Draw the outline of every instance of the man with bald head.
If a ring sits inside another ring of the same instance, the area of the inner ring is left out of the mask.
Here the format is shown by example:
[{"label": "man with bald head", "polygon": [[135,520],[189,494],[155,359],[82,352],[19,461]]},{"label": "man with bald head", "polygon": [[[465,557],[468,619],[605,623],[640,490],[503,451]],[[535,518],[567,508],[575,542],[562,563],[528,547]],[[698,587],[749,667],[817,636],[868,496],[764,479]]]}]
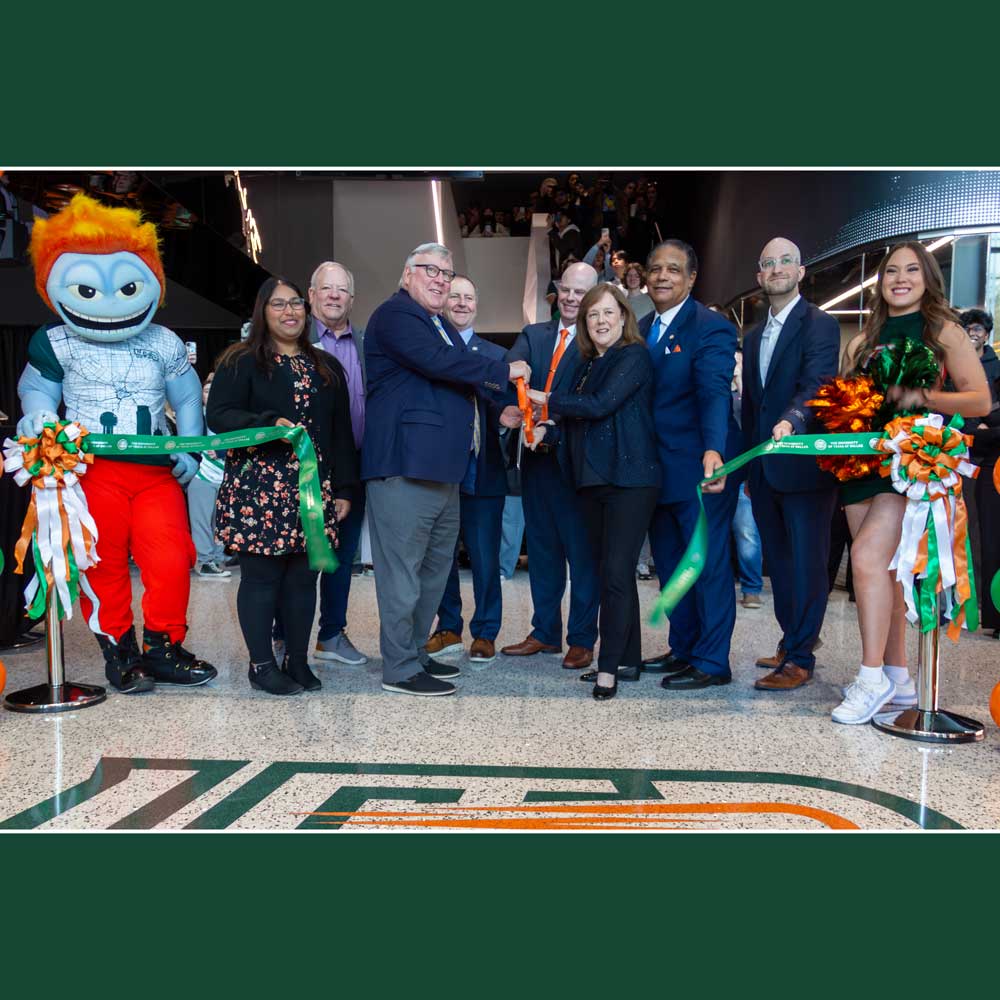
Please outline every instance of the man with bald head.
[{"label": "man with bald head", "polygon": [[[563,662],[564,668],[575,669],[591,666],[596,638],[599,601],[598,572],[563,443],[553,450],[543,443],[534,451],[522,451],[522,500],[525,518],[533,612],[531,633],[521,642],[501,648],[501,653],[510,656],[562,653],[563,634],[561,606],[567,580],[566,567],[569,563],[571,593],[566,635],[569,648]],[[591,265],[580,262],[568,266],[557,283],[558,319],[526,326],[507,355],[507,362],[528,362],[532,372],[530,387],[544,392],[572,388],[570,381],[581,359],[575,339],[580,304],[586,292],[597,284],[598,274]]]},{"label": "man with bald head", "polygon": [[[837,498],[836,479],[820,470],[813,460],[796,456],[769,456],[750,464],[747,484],[772,586],[775,613],[783,634],[775,656],[759,658],[756,665],[773,670],[754,684],[758,690],[783,691],[799,688],[810,681],[815,664],[814,653],[825,613],[829,586],[827,569],[831,521]],[[838,321],[799,296],[799,285],[804,275],[799,248],[784,236],[769,240],[759,256],[757,280],[769,301],[768,319],[745,334],[743,349],[744,362],[742,412],[742,429],[747,450],[770,438],[778,442],[787,435],[805,433],[810,419],[805,403],[814,396],[821,382],[837,373],[840,338]]]}]

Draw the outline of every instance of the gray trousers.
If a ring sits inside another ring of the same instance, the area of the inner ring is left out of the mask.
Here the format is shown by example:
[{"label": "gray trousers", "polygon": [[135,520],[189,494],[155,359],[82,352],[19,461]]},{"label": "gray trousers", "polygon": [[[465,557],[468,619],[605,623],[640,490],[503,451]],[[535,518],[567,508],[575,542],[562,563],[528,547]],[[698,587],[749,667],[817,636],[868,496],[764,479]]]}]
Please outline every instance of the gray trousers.
[{"label": "gray trousers", "polygon": [[380,620],[380,648],[383,664],[383,681],[391,683],[406,680],[418,674],[429,658],[424,648],[445,588],[455,550],[460,523],[459,486],[396,476],[367,482],[367,505],[376,591]]},{"label": "gray trousers", "polygon": [[191,533],[196,549],[198,566],[210,562],[223,562],[226,558],[224,550],[215,537],[215,515],[218,487],[196,476],[189,483],[186,491]]}]

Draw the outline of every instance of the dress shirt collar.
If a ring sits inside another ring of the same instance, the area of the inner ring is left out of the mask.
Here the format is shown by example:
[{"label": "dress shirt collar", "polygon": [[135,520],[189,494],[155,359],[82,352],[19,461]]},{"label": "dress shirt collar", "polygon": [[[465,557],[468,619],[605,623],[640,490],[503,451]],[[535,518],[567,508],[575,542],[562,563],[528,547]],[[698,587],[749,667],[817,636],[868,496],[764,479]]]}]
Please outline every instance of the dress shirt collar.
[{"label": "dress shirt collar", "polygon": [[459,331],[459,334],[466,345],[470,343],[471,339],[475,334],[474,327],[470,327],[465,330]]},{"label": "dress shirt collar", "polygon": [[796,295],[794,299],[789,302],[776,316],[769,308],[768,319],[765,329],[769,326],[780,331],[787,319],[790,313],[800,300],[801,295]]},{"label": "dress shirt collar", "polygon": [[658,313],[656,318],[658,318],[660,323],[661,331],[665,331],[676,316],[683,307],[689,297],[688,295],[682,302],[662,313]]},{"label": "dress shirt collar", "polygon": [[315,320],[319,335],[318,339],[321,340],[325,337],[329,337],[338,340],[345,336],[353,336],[353,331],[352,326],[349,320],[346,330],[342,333],[338,335],[318,319]]}]

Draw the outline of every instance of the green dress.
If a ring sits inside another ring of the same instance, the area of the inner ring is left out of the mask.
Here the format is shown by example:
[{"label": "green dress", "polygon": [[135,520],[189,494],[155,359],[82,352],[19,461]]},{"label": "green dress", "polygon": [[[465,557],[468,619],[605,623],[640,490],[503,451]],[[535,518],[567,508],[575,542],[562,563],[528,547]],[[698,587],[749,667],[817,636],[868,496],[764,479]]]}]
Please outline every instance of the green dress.
[{"label": "green dress", "polygon": [[[917,312],[888,318],[880,334],[879,343],[883,345],[891,344],[905,339],[923,341],[924,319],[922,312]],[[846,482],[840,486],[840,504],[844,506],[863,502],[878,494],[895,492],[890,478],[877,475]]]}]

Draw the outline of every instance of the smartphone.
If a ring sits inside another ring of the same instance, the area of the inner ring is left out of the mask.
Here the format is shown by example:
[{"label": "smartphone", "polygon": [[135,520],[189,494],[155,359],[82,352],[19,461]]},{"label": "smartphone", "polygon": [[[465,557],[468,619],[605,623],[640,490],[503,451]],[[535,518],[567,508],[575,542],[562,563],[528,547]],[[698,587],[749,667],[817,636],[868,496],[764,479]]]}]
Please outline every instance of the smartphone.
[{"label": "smartphone", "polygon": [[602,238],[608,238],[610,234],[610,229],[606,227],[601,229],[601,234]]},{"label": "smartphone", "polygon": [[185,342],[185,346],[189,361],[193,366],[197,361],[197,342]]}]

